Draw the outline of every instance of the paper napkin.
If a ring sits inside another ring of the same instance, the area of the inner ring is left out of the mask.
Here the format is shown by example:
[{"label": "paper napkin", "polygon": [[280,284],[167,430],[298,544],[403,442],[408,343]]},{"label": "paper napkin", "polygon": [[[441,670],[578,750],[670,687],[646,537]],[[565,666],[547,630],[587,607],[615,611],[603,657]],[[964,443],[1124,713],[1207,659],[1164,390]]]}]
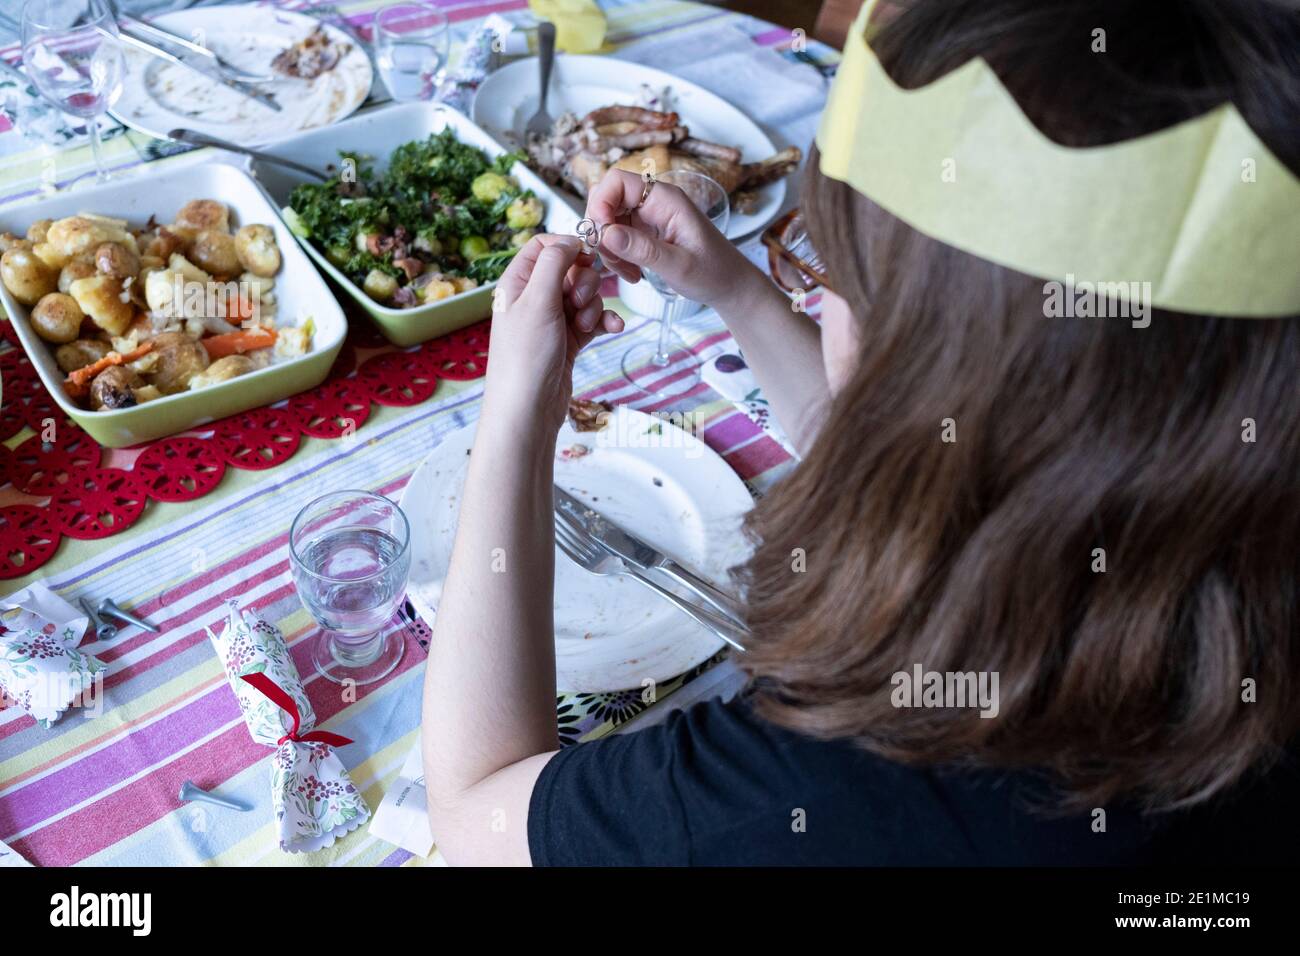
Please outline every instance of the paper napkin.
[{"label": "paper napkin", "polygon": [[6,698],[24,709],[43,727],[48,729],[71,706],[99,699],[95,689],[102,688],[102,677],[98,677],[107,667],[98,659],[77,649],[85,633],[88,619],[43,584],[37,583],[0,600],[0,625],[5,629],[0,635],[0,689]]}]

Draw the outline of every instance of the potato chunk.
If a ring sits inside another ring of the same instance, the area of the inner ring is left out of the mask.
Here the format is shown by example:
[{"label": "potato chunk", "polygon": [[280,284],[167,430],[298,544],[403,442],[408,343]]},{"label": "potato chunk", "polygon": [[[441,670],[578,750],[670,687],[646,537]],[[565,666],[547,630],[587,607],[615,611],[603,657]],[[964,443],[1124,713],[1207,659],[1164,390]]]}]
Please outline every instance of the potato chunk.
[{"label": "potato chunk", "polygon": [[211,364],[207,369],[191,378],[189,384],[191,390],[226,381],[255,370],[255,362],[244,355],[238,353],[220,358]]},{"label": "potato chunk", "polygon": [[55,351],[55,358],[59,368],[67,374],[91,364],[105,357],[110,349],[108,343],[95,339],[80,339],[61,346]]},{"label": "potato chunk", "polygon": [[92,258],[83,256],[69,262],[60,270],[58,280],[58,292],[68,293],[71,283],[78,279],[95,275],[98,271]]},{"label": "potato chunk", "polygon": [[119,243],[107,242],[99,245],[94,252],[96,266],[99,272],[122,279],[138,276],[140,269],[140,257],[136,252]]},{"label": "potato chunk", "polygon": [[275,275],[281,264],[281,255],[276,243],[274,231],[268,226],[260,224],[251,224],[241,228],[235,236],[235,245],[239,260],[246,270],[260,276],[267,277]]},{"label": "potato chunk", "polygon": [[103,243],[119,243],[134,252],[137,248],[135,237],[116,220],[86,215],[81,215],[60,219],[49,226],[45,242],[38,245],[38,255],[54,264],[61,266],[77,256],[92,252]]},{"label": "potato chunk", "polygon": [[212,274],[226,276],[234,275],[241,271],[241,260],[237,253],[236,238],[225,232],[214,230],[204,230],[196,236],[189,258],[201,268]]},{"label": "potato chunk", "polygon": [[24,305],[34,305],[42,297],[57,289],[58,271],[50,267],[29,249],[14,247],[5,252],[0,259],[0,280],[15,298]]},{"label": "potato chunk", "polygon": [[65,344],[77,340],[85,314],[72,296],[54,291],[42,297],[30,313],[30,321],[33,328],[40,337],[46,341],[61,344]]},{"label": "potato chunk", "polygon": [[149,383],[155,386],[164,394],[172,394],[186,389],[193,377],[206,369],[209,364],[208,353],[198,341],[182,332],[166,332],[155,337],[152,354],[157,357],[148,375]]},{"label": "potato chunk", "polygon": [[223,203],[209,199],[198,199],[187,202],[177,213],[173,225],[167,228],[173,233],[187,239],[192,239],[205,230],[213,230],[229,233],[229,210]]},{"label": "potato chunk", "polygon": [[96,410],[108,410],[133,407],[138,403],[133,390],[145,384],[138,374],[128,366],[110,366],[96,376],[91,385],[90,394],[92,408]]},{"label": "potato chunk", "polygon": [[93,276],[76,280],[69,286],[69,292],[83,311],[97,326],[113,335],[121,335],[130,323],[134,315],[134,308],[128,295],[124,300],[122,282],[113,276],[98,274]]}]

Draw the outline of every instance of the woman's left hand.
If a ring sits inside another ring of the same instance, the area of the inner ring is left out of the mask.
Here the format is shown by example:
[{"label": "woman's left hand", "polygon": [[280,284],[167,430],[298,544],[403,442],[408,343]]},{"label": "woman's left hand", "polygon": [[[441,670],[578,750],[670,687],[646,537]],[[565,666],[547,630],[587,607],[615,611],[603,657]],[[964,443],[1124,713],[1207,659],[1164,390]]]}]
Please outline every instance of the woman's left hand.
[{"label": "woman's left hand", "polygon": [[535,423],[540,419],[548,437],[557,432],[565,417],[572,389],[572,367],[578,352],[599,333],[623,331],[623,321],[616,313],[606,310],[599,292],[600,277],[593,267],[594,256],[583,251],[580,239],[543,233],[535,237],[517,253],[494,289],[492,326],[483,416],[484,420],[504,418]]}]

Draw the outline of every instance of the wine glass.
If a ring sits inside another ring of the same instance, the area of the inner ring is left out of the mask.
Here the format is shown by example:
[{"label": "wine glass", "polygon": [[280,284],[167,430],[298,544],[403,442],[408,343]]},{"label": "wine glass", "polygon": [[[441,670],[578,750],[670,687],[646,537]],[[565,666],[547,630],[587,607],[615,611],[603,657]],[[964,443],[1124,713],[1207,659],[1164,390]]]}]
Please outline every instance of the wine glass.
[{"label": "wine glass", "polygon": [[[659,333],[657,343],[638,343],[627,350],[622,359],[622,369],[626,378],[643,391],[661,397],[676,397],[696,386],[700,376],[700,364],[683,340],[672,329],[674,313],[685,300],[669,286],[663,277],[648,269],[642,269],[643,276],[658,292],[662,301]],[[658,183],[668,183],[681,189],[719,231],[725,233],[729,221],[730,207],[727,192],[717,181],[702,173],[685,170],[670,170],[654,177]],[[670,375],[668,371],[677,353],[684,353],[685,365],[676,369]]]},{"label": "wine glass", "polygon": [[290,563],[297,590],[305,608],[322,629],[312,646],[312,660],[319,674],[338,683],[369,684],[384,678],[398,665],[404,650],[403,628],[384,630],[404,601],[410,565],[409,524],[400,507],[386,497],[369,492],[348,490],[327,494],[307,504],[295,518],[289,533]]},{"label": "wine glass", "polygon": [[61,110],[84,120],[89,131],[97,178],[103,182],[109,176],[102,155],[100,119],[121,93],[124,70],[124,60],[114,15],[105,0],[28,0],[23,10],[21,31],[24,62],[28,75],[47,100]]},{"label": "wine glass", "polygon": [[373,41],[376,63],[388,89],[395,100],[404,101],[428,99],[448,58],[449,48],[449,24],[446,16],[430,4],[419,2],[402,2],[383,7],[375,13],[373,24]]}]

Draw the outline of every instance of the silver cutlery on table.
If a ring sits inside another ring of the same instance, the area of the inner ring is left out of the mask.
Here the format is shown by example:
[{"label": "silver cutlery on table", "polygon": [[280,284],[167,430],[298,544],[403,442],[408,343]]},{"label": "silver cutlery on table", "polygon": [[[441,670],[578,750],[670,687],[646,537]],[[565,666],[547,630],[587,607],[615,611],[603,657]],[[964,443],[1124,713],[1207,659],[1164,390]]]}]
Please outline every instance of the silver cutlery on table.
[{"label": "silver cutlery on table", "polygon": [[640,571],[658,570],[737,624],[743,624],[744,616],[742,607],[737,600],[687,569],[661,552],[592,509],[585,503],[556,485],[554,489],[556,511],[566,514],[595,541]]},{"label": "silver cutlery on table", "polygon": [[209,792],[197,786],[191,781],[187,780],[182,783],[178,793],[178,799],[182,802],[190,802],[194,801],[203,802],[242,812],[248,812],[251,808],[239,802]]},{"label": "silver cutlery on table", "polygon": [[180,56],[160,46],[124,31],[120,31],[116,36],[123,43],[169,62],[185,67],[218,83],[275,111],[280,112],[282,108],[272,95],[261,90],[249,83],[223,75],[220,70],[206,62],[202,65],[189,58]]},{"label": "silver cutlery on table", "polygon": [[208,61],[212,67],[228,78],[240,82],[251,83],[268,82],[274,80],[275,76],[269,73],[264,74],[252,73],[235,66],[207,47],[159,27],[142,19],[123,13],[112,4],[121,31],[127,28],[139,34],[145,35],[163,44],[173,44]]},{"label": "silver cutlery on table", "polygon": [[310,166],[258,149],[245,146],[208,134],[183,128],[176,128],[167,133],[170,139],[198,146],[216,147],[262,160],[269,163],[282,166],[310,176],[321,181],[326,181],[332,178],[328,173]]},{"label": "silver cutlery on table", "polygon": [[87,599],[83,597],[78,599],[83,610],[88,616],[95,631],[96,640],[104,641],[111,640],[117,636],[119,629],[113,624],[103,621]]},{"label": "silver cutlery on table", "polygon": [[546,109],[555,48],[556,27],[548,21],[542,21],[538,27],[538,39],[540,82],[539,104],[536,112],[528,121],[525,130],[526,136],[547,136],[551,131],[553,121]]},{"label": "silver cutlery on table", "polygon": [[619,557],[596,542],[577,526],[563,512],[557,511],[555,515],[555,530],[557,546],[563,553],[586,571],[599,575],[626,575],[653,591],[737,650],[744,651],[743,638],[747,630],[729,619],[688,601],[653,581]]},{"label": "silver cutlery on table", "polygon": [[126,622],[153,633],[159,633],[159,628],[145,620],[123,609],[110,598],[103,598],[95,608],[100,617],[111,617]]}]

